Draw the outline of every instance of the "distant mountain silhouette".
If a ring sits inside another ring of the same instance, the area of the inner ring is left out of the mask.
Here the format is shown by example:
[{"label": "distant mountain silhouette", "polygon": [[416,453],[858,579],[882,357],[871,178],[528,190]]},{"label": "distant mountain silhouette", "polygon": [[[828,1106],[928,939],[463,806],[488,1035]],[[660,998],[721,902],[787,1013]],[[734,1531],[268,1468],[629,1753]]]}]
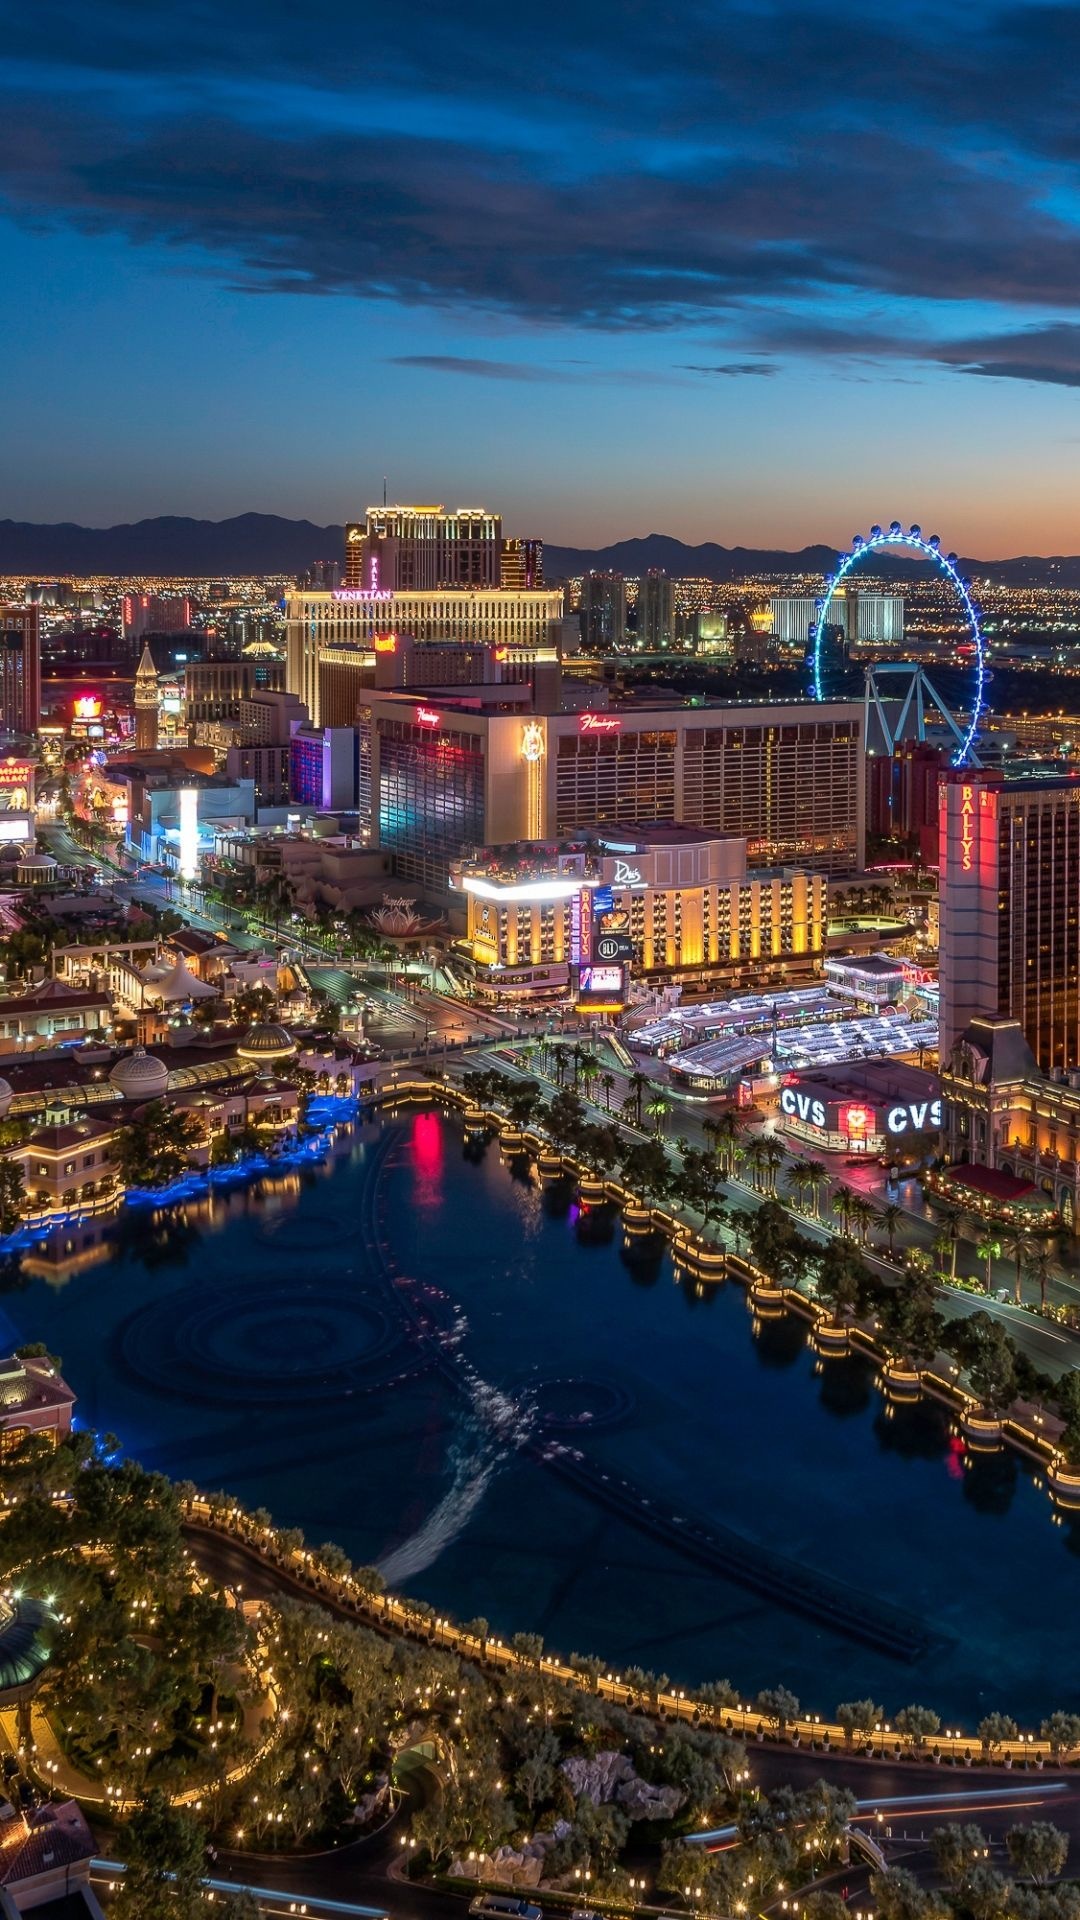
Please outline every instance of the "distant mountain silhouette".
[{"label": "distant mountain silhouette", "polygon": [[344,527],[326,528],[273,515],[250,513],[217,522],[167,515],[99,530],[72,523],[52,525],[0,521],[0,572],[48,578],[66,574],[213,576],[233,574],[295,574],[319,559],[335,559],[343,556]]},{"label": "distant mountain silhouette", "polygon": [[[545,576],[553,581],[575,576],[589,569],[611,570],[636,577],[655,566],[676,577],[699,577],[726,584],[755,574],[770,577],[786,573],[823,573],[834,568],[840,549],[819,543],[797,551],[727,547],[711,542],[693,546],[667,535],[651,534],[594,550],[545,545]],[[974,579],[990,577],[997,584],[1080,586],[1080,556],[1022,557],[1001,561],[962,559],[958,562],[961,573]],[[866,564],[879,576],[901,581],[931,573],[931,563],[900,552],[893,555],[878,555]]]},{"label": "distant mountain silhouette", "polygon": [[[344,529],[253,512],[217,522],[166,515],[100,530],[66,522],[53,525],[0,521],[0,573],[45,578],[76,574],[214,577],[232,574],[295,574],[321,559],[336,559],[343,554]],[[547,545],[544,572],[553,583],[595,567],[635,576],[657,566],[674,576],[706,578],[721,584],[758,574],[771,577],[786,573],[820,573],[834,567],[839,549],[821,543],[796,551],[723,546],[713,542],[691,545],[669,535],[651,534],[592,549]],[[1003,561],[961,560],[961,570],[974,578],[988,577],[1001,584],[1080,587],[1080,556],[1023,556]],[[926,571],[928,564],[899,554],[872,561],[876,573],[901,580]]]}]

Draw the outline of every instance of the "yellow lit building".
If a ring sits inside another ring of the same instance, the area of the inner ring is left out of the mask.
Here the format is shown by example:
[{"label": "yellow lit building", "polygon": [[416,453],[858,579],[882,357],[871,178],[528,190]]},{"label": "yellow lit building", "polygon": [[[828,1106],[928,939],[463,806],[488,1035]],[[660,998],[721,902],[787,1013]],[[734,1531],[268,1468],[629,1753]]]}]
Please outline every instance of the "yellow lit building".
[{"label": "yellow lit building", "polygon": [[480,988],[499,992],[617,991],[604,969],[630,967],[635,974],[706,977],[714,984],[764,983],[809,976],[819,971],[825,941],[827,882],[824,876],[796,869],[747,869],[745,839],[710,837],[689,828],[599,830],[561,848],[494,849],[452,867],[452,889],[466,899],[467,923],[463,947]]}]

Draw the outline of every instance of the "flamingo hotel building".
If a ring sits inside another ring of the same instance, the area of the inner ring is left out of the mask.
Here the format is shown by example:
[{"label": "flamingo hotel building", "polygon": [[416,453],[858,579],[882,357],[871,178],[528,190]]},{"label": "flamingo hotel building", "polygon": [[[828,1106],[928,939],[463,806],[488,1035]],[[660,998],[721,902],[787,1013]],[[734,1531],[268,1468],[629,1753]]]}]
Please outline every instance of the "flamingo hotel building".
[{"label": "flamingo hotel building", "polygon": [[865,791],[861,703],[802,703],[690,708],[675,702],[538,713],[528,683],[497,687],[370,694],[359,710],[360,810],[373,840],[393,856],[396,872],[430,899],[446,904],[450,865],[472,849],[521,841],[552,841],[587,829],[634,828],[666,823],[702,830],[704,837],[740,839],[751,868],[791,867],[824,873],[854,870],[864,863]]}]

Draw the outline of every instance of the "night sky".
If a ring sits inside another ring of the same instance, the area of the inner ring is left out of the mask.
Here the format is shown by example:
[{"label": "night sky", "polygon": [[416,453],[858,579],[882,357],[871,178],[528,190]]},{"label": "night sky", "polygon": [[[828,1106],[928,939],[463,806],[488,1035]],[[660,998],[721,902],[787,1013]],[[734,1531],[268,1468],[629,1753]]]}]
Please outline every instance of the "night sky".
[{"label": "night sky", "polygon": [[569,1],[369,6],[275,0],[3,0],[5,70],[0,142],[4,458],[0,516],[100,524],[167,511],[218,517],[249,508],[338,521],[380,495],[385,472],[392,497],[500,506],[510,530],[588,544],[653,530],[755,545],[836,540],[894,515],[939,528],[946,544],[979,556],[1080,550],[1077,473],[1080,438],[1080,8],[1037,4],[884,5]]}]

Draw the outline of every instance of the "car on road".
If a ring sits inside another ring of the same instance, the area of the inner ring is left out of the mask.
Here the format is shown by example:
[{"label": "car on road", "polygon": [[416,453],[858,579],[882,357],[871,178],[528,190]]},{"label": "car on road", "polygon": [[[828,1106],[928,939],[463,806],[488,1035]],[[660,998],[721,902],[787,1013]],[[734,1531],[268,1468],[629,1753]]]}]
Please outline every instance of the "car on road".
[{"label": "car on road", "polygon": [[469,1911],[472,1915],[494,1916],[496,1920],[542,1920],[542,1909],[515,1895],[479,1894],[470,1902]]}]

